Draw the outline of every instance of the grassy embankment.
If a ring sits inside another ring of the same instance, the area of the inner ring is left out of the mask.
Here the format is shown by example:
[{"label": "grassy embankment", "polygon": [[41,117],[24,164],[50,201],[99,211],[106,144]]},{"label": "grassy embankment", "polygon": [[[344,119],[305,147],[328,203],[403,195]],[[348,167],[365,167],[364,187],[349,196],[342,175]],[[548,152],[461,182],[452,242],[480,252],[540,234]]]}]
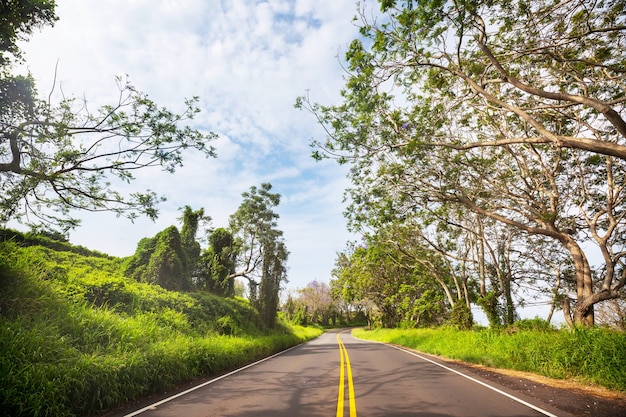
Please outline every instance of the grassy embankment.
[{"label": "grassy embankment", "polygon": [[10,242],[0,242],[0,415],[21,416],[83,416],[118,406],[150,393],[162,391],[183,382],[225,371],[266,356],[319,335],[322,330],[283,325],[277,330],[269,331],[261,326],[256,311],[244,300],[219,298],[206,293],[183,293],[167,291],[157,286],[135,282],[124,278],[121,273],[122,260],[104,256],[90,256],[38,246],[22,247]]},{"label": "grassy embankment", "polygon": [[560,330],[539,326],[528,326],[532,328],[519,328],[499,331],[488,329],[461,331],[449,328],[429,329],[382,329],[369,331],[360,329],[352,331],[355,336],[360,338],[391,343],[415,349],[423,352],[463,361],[492,367],[529,372],[557,379],[573,379],[620,391],[626,391],[626,334],[605,329],[594,329]]}]

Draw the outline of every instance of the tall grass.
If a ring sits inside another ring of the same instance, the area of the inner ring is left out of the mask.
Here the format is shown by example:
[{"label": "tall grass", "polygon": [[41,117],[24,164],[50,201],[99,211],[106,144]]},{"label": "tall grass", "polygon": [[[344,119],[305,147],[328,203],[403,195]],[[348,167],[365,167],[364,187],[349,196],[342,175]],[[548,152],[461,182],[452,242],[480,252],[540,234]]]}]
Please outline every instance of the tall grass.
[{"label": "tall grass", "polygon": [[616,390],[626,391],[626,334],[605,329],[577,329],[573,331],[552,329],[518,329],[514,331],[484,329],[480,330],[460,331],[449,328],[435,329],[381,329],[370,331],[358,329],[353,332],[356,337],[392,343],[412,348],[424,352],[473,363],[494,367],[530,372],[554,378],[563,379],[572,378]]},{"label": "tall grass", "polygon": [[68,251],[60,252],[39,246],[21,247],[9,242],[0,243],[0,415],[15,416],[85,416],[120,405],[147,394],[167,389],[179,383],[237,367],[319,335],[319,330],[283,326],[272,331],[262,328],[256,311],[244,300],[227,300],[204,293],[181,293],[167,291],[159,287],[127,280],[120,273],[121,260],[101,257],[87,257]]}]

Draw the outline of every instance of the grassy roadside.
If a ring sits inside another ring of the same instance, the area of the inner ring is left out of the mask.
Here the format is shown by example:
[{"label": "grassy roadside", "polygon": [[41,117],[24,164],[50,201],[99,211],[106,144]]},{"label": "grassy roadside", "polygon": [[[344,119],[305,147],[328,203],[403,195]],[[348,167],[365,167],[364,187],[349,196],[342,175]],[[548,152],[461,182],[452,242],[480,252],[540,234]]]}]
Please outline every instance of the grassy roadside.
[{"label": "grassy roadside", "polygon": [[379,329],[370,331],[362,329],[353,330],[354,337],[391,343],[415,349],[423,352],[472,363],[498,368],[509,369],[534,373],[557,379],[567,379],[571,378],[620,391],[626,391],[626,334],[602,329],[580,329],[573,331],[549,329],[518,329],[513,332],[486,329],[467,331],[460,331],[449,328],[435,329]]},{"label": "grassy roadside", "polygon": [[61,252],[38,246],[23,247],[4,241],[0,246],[0,416],[85,416],[121,405],[150,393],[164,390],[184,382],[235,368],[318,336],[323,330],[283,324],[272,330],[263,328],[256,312],[245,300],[220,298],[206,293],[184,293],[168,291],[157,286],[135,282],[121,276],[120,259]]}]

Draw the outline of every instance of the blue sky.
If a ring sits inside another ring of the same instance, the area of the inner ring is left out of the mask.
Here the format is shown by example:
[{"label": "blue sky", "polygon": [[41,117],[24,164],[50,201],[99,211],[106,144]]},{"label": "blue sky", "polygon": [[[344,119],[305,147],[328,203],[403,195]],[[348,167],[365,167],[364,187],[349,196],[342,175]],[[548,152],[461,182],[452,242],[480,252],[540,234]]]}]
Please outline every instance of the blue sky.
[{"label": "blue sky", "polygon": [[[185,154],[185,166],[172,175],[154,169],[141,171],[132,186],[140,190],[150,188],[167,197],[168,201],[160,205],[160,217],[155,223],[143,218],[133,223],[110,214],[82,214],[83,226],[70,235],[71,242],[117,256],[128,256],[134,253],[138,241],[178,222],[179,208],[188,205],[195,209],[202,207],[213,218],[212,227],[223,227],[241,202],[241,193],[264,182],[272,182],[274,191],[281,194],[279,228],[283,230],[289,252],[289,288],[301,288],[314,280],[328,281],[337,253],[344,249],[347,241],[360,239],[347,231],[344,217],[343,191],[350,184],[346,178],[347,169],[332,161],[316,162],[310,156],[310,140],[323,138],[324,133],[311,114],[294,109],[295,98],[308,92],[313,100],[325,104],[337,103],[344,82],[341,61],[348,45],[359,34],[352,21],[358,6],[354,0],[295,0],[287,1],[223,0],[57,0],[59,21],[53,26],[35,32],[23,46],[28,69],[36,79],[40,94],[47,97],[52,88],[55,70],[58,65],[54,95],[85,97],[92,108],[116,100],[115,77],[128,75],[132,83],[160,105],[182,111],[184,98],[199,96],[202,111],[194,121],[194,127],[217,133],[217,160],[190,153]],[[522,316],[546,315],[545,309],[530,308],[522,312]],[[475,309],[476,318],[484,323],[484,317]]]},{"label": "blue sky", "polygon": [[198,154],[186,153],[185,165],[172,176],[155,169],[140,172],[133,186],[141,190],[150,188],[167,197],[168,201],[160,205],[160,216],[156,223],[143,219],[133,222],[107,214],[83,214],[83,226],[70,234],[71,242],[118,256],[132,255],[140,239],[154,234],[172,224],[178,224],[179,208],[188,205],[195,209],[202,207],[213,219],[213,227],[223,227],[241,202],[241,193],[263,182],[272,182],[274,191],[281,194],[279,228],[284,231],[289,252],[289,288],[303,287],[314,279],[328,281],[336,256],[354,236],[347,232],[343,215],[343,191],[347,185],[346,169],[331,161],[319,163],[310,158],[310,140],[325,135],[310,113],[294,109],[295,98],[308,92],[314,100],[326,104],[338,101],[343,81],[343,71],[340,62],[350,41],[358,35],[352,20],[358,6],[351,0],[244,1],[170,0],[57,0],[57,13],[60,19],[55,26],[36,31],[23,47],[28,68],[35,78],[41,95],[46,96],[52,90],[55,68],[58,64],[55,95],[86,97],[91,108],[114,101],[116,92],[115,77],[128,75],[132,83],[160,105],[181,111],[184,98],[199,96],[202,111],[194,121],[194,127],[217,132],[217,159],[206,159]]}]

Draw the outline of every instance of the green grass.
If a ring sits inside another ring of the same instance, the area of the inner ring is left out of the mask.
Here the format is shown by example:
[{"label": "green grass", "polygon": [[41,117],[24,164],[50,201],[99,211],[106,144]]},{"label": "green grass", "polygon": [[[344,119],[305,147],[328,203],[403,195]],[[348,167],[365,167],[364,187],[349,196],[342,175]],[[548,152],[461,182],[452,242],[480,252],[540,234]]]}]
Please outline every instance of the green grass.
[{"label": "green grass", "polygon": [[321,333],[320,329],[289,326],[285,323],[273,330],[264,329],[255,310],[243,299],[226,299],[199,292],[183,293],[167,291],[157,286],[131,281],[121,275],[122,259],[83,255],[69,251],[58,251],[39,246],[23,247],[4,241],[0,246],[0,388],[0,415],[21,416],[86,416],[121,405],[147,394],[164,390],[184,382],[235,368],[315,337]]},{"label": "green grass", "polygon": [[525,371],[559,379],[573,378],[585,382],[620,391],[626,391],[626,334],[605,329],[577,329],[573,331],[550,329],[517,329],[513,331],[484,329],[480,330],[460,331],[450,328],[438,328],[436,329],[379,329],[370,331],[359,329],[352,331],[356,337],[401,345],[421,351],[449,358],[492,367]]}]

